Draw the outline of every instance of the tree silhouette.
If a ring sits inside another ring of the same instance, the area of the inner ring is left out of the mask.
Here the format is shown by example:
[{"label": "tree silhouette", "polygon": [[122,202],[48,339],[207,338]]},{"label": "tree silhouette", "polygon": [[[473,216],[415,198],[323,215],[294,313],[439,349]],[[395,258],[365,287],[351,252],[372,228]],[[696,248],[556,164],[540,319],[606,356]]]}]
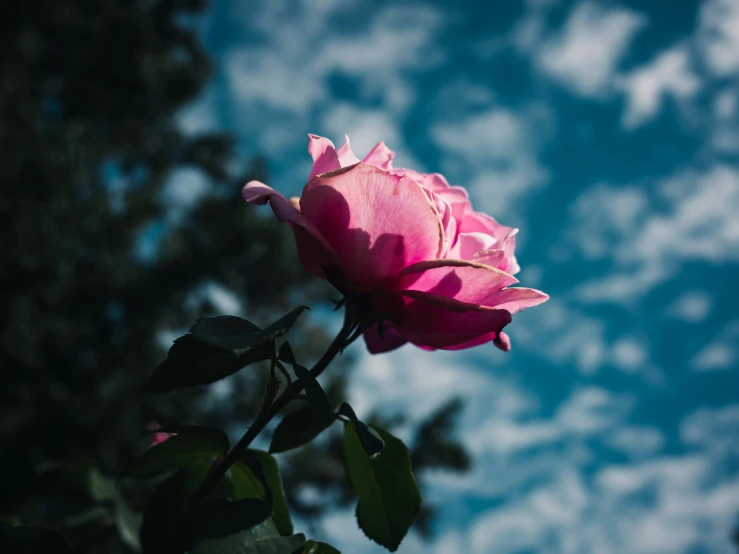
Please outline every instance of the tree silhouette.
[{"label": "tree silhouette", "polygon": [[[323,283],[309,280],[299,266],[289,230],[258,216],[240,200],[240,185],[248,178],[265,176],[265,162],[258,159],[238,175],[231,170],[233,138],[223,134],[186,135],[177,127],[176,113],[199,93],[211,73],[211,62],[188,22],[206,7],[201,0],[30,0],[5,6],[0,21],[0,145],[4,157],[0,169],[0,443],[0,519],[62,529],[81,552],[128,552],[133,544],[118,521],[122,506],[90,491],[88,480],[79,487],[70,467],[95,467],[102,475],[117,476],[138,450],[148,422],[213,423],[229,429],[247,423],[257,410],[262,385],[257,372],[228,379],[233,392],[217,401],[198,388],[166,397],[143,395],[142,387],[154,366],[163,359],[162,331],[187,329],[199,316],[218,312],[209,290],[229,290],[248,305],[248,316],[258,322],[302,298],[325,302],[331,294]],[[322,511],[302,504],[294,491],[308,482],[320,488],[342,487],[340,450],[298,451],[285,458],[292,506],[308,517]],[[449,441],[448,415],[443,434],[422,429],[414,456],[418,467],[437,465],[463,469],[467,464],[463,451]],[[184,168],[202,175],[209,184],[206,196],[193,208],[175,218],[165,190],[178,190],[173,171]],[[321,327],[303,327],[296,348],[308,358],[327,343]],[[341,400],[346,377],[335,371],[327,389],[334,399]],[[145,494],[130,490],[125,513],[140,510]],[[63,474],[42,471],[51,461],[61,462]],[[137,254],[143,243],[155,253],[147,258]]]}]

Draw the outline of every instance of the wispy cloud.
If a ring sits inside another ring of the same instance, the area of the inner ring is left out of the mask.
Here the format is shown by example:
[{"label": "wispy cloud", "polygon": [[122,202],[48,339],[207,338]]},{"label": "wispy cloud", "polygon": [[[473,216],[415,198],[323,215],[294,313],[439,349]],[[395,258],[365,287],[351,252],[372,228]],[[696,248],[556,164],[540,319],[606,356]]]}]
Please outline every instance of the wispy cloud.
[{"label": "wispy cloud", "polygon": [[690,54],[684,43],[662,52],[645,65],[634,70],[618,79],[617,86],[626,94],[627,106],[622,119],[623,126],[628,129],[636,128],[653,118],[660,112],[666,99],[671,98],[680,101],[693,99],[701,87],[701,81],[691,67]]},{"label": "wispy cloud", "polygon": [[577,4],[572,10],[567,20],[561,29],[537,47],[534,55],[537,66],[545,73],[558,81],[563,86],[584,97],[598,98],[608,93],[612,87],[614,76],[636,33],[646,25],[646,17],[638,12],[620,7],[607,7],[590,1]]}]

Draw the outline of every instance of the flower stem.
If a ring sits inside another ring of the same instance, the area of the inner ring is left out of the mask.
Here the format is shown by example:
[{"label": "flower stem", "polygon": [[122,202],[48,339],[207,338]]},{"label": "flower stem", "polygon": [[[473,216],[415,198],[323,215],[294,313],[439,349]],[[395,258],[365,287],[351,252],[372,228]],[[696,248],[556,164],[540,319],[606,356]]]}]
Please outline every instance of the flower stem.
[{"label": "flower stem", "polygon": [[[295,399],[303,389],[303,383],[299,379],[292,382],[278,398],[270,404],[265,403],[253,423],[234,447],[229,451],[227,455],[216,464],[190,498],[188,505],[188,509],[192,510],[201,504],[220,480],[266,426],[291,400]],[[323,372],[329,364],[344,348],[350,344],[351,324],[346,320],[341,330],[326,351],[310,370],[310,374],[315,378]]]}]

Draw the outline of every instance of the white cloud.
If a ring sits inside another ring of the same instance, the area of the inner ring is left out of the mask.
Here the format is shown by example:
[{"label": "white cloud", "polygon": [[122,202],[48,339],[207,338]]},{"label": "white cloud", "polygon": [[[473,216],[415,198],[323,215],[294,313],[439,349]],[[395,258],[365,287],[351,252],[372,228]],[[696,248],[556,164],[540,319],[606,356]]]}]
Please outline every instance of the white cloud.
[{"label": "white cloud", "polygon": [[188,210],[192,209],[213,188],[210,179],[201,169],[193,167],[180,167],[171,171],[164,184],[161,194],[161,200],[167,210],[168,218],[173,222],[178,222]]},{"label": "white cloud", "polygon": [[688,415],[682,422],[680,426],[680,437],[685,444],[702,447],[714,450],[739,450],[739,446],[736,440],[739,435],[739,404],[733,404],[718,408],[701,408]]},{"label": "white cloud", "polygon": [[219,131],[219,124],[215,108],[216,104],[216,98],[214,89],[210,88],[193,102],[181,109],[176,116],[176,120],[181,131],[186,135],[195,135],[203,133],[214,132]]},{"label": "white cloud", "polygon": [[633,373],[643,369],[648,360],[648,354],[646,346],[641,341],[631,337],[622,337],[611,346],[611,355],[613,363],[627,373]]},{"label": "white cloud", "polygon": [[691,323],[697,323],[705,320],[711,312],[713,305],[713,301],[710,294],[704,291],[696,290],[683,292],[667,310],[667,314],[677,319]]},{"label": "white cloud", "polygon": [[690,59],[688,50],[685,45],[679,45],[660,53],[652,60],[645,65],[631,72],[617,80],[617,86],[625,93],[627,100],[627,106],[622,119],[623,126],[628,129],[633,129],[642,125],[655,117],[662,110],[664,99],[668,96],[681,101],[692,99],[700,89],[701,82],[690,67]]},{"label": "white cloud", "polygon": [[348,4],[340,2],[265,2],[245,15],[242,7],[236,7],[238,13],[247,23],[247,32],[255,32],[248,25],[254,25],[265,37],[257,43],[246,42],[232,49],[226,56],[225,67],[236,116],[255,130],[255,141],[274,152],[304,144],[304,136],[295,128],[313,132],[312,118],[332,108],[330,77],[337,73],[356,79],[361,99],[382,99],[382,109],[396,117],[401,117],[415,99],[415,89],[408,75],[432,67],[443,59],[442,52],[435,44],[435,36],[444,22],[437,12],[425,6],[391,6],[374,12],[371,18],[358,20],[359,28],[343,33],[333,28],[328,32],[330,21],[348,8]]},{"label": "white cloud", "polygon": [[709,371],[729,369],[737,363],[737,352],[733,346],[725,343],[715,342],[707,345],[692,359],[690,364],[693,369],[697,371]]},{"label": "white cloud", "polygon": [[455,174],[471,174],[470,180],[463,184],[469,188],[478,209],[499,217],[506,223],[511,224],[506,218],[507,211],[515,210],[516,203],[525,199],[535,190],[544,186],[548,181],[549,175],[538,159],[538,151],[551,131],[551,115],[547,109],[538,105],[518,112],[502,107],[495,107],[484,112],[453,121],[436,123],[430,132],[438,145],[452,155],[445,164],[448,178],[455,182]]},{"label": "white cloud", "polygon": [[736,346],[739,335],[739,321],[732,321],[727,324],[712,341],[705,345],[693,358],[690,362],[691,368],[696,371],[710,371],[730,369],[739,363],[739,353]]},{"label": "white cloud", "polygon": [[717,76],[729,76],[739,71],[739,4],[734,0],[707,0],[702,4],[700,12],[700,24],[697,37],[699,46],[709,70]]},{"label": "white cloud", "polygon": [[567,401],[558,410],[555,418],[558,424],[564,429],[572,433],[583,434],[601,433],[624,419],[633,406],[633,398],[623,395],[619,396],[609,392],[606,389],[590,386],[577,389]]},{"label": "white cloud", "polygon": [[662,447],[665,441],[664,435],[658,429],[650,427],[630,426],[624,426],[617,430],[606,439],[608,445],[635,458],[642,458],[657,453]]},{"label": "white cloud", "polygon": [[582,193],[571,208],[573,220],[578,222],[575,228],[571,230],[568,236],[578,244],[582,254],[591,259],[602,259],[613,254],[613,243],[625,236],[630,236],[644,220],[649,208],[649,199],[644,189],[637,187],[614,187],[601,182]]},{"label": "white cloud", "polygon": [[[645,293],[674,274],[685,261],[727,263],[739,260],[739,220],[735,215],[739,209],[739,170],[729,165],[717,164],[704,170],[683,170],[668,178],[653,184],[651,194],[645,189],[631,188],[623,189],[598,185],[587,191],[577,200],[573,209],[575,224],[568,234],[583,254],[594,259],[612,258],[618,265],[615,272],[612,267],[608,276],[582,284],[576,292],[578,299],[589,302],[636,302]],[[624,210],[614,209],[613,201],[629,207]]]},{"label": "white cloud", "polygon": [[537,64],[541,70],[558,80],[562,85],[585,97],[598,98],[607,93],[612,84],[614,75],[634,36],[646,23],[644,16],[627,8],[607,7],[587,1],[576,5],[559,34],[548,40],[541,46],[536,55]]},{"label": "white cloud", "polygon": [[712,148],[716,151],[722,153],[734,153],[739,152],[739,87],[735,86],[733,87],[728,87],[716,93],[713,104],[712,116],[711,137],[710,143]]}]

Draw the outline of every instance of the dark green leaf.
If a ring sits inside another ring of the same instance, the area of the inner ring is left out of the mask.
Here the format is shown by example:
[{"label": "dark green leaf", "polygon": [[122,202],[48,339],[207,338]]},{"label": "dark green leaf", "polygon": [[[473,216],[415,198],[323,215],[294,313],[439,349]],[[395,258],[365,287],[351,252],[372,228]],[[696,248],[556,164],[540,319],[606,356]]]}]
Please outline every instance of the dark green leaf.
[{"label": "dark green leaf", "polygon": [[267,452],[259,450],[252,450],[259,460],[263,474],[272,496],[272,514],[274,521],[279,533],[284,536],[292,535],[293,531],[293,527],[288,508],[278,464],[276,459]]},{"label": "dark green leaf", "polygon": [[[227,503],[209,511],[207,516],[198,527],[194,546],[189,554],[294,554],[305,542],[305,537],[301,534],[286,537],[280,536],[268,511],[261,512],[255,511],[256,504],[247,505],[243,504],[249,500]],[[259,516],[264,515],[263,521],[254,525],[255,514]]]},{"label": "dark green leaf", "polygon": [[372,458],[378,455],[384,447],[384,441],[377,431],[358,419],[354,411],[348,403],[343,403],[339,406],[338,413],[347,417],[355,424],[357,435],[366,453]]},{"label": "dark green leaf", "polygon": [[197,522],[196,541],[200,541],[228,537],[249,529],[269,518],[270,512],[268,506],[263,500],[249,498],[237,501],[218,500],[205,504],[198,509]]},{"label": "dark green leaf", "polygon": [[320,384],[312,374],[305,368],[299,365],[294,365],[293,368],[296,375],[303,384],[310,408],[310,416],[312,420],[312,424],[317,427],[324,426],[330,423],[335,417],[328,397]]},{"label": "dark green leaf", "polygon": [[211,460],[222,457],[226,454],[228,447],[215,433],[211,437],[203,436],[178,434],[171,437],[165,441],[151,447],[135,461],[126,473],[126,476],[135,477],[149,477],[175,469],[181,468],[203,460]]},{"label": "dark green leaf", "polygon": [[160,393],[168,392],[180,388],[208,384],[219,380],[231,375],[247,365],[272,358],[274,354],[274,339],[287,332],[307,306],[299,306],[262,331],[255,325],[243,319],[232,316],[199,319],[188,334],[176,340],[170,350],[166,359],[156,368],[151,377],[148,386],[149,392]]},{"label": "dark green leaf", "polygon": [[308,306],[299,306],[269,326],[263,331],[263,335],[269,340],[276,338],[283,335],[292,327],[299,317],[304,311],[309,309]]},{"label": "dark green leaf", "polygon": [[[265,329],[250,333],[245,333],[240,340],[231,340],[227,341],[219,340],[219,344],[225,344],[236,345],[232,352],[238,354],[242,354],[256,348],[259,348],[266,344],[270,344],[270,352],[274,352],[273,340],[284,335],[294,325],[298,318],[304,311],[309,309],[308,306],[299,306],[289,313],[283,316]],[[209,339],[212,344],[215,339]]]},{"label": "dark green leaf", "polygon": [[98,468],[91,468],[88,474],[88,483],[87,492],[92,499],[98,502],[105,502],[112,501],[117,498],[118,494],[116,487],[116,481],[103,475]]},{"label": "dark green leaf", "polygon": [[233,496],[234,500],[241,500],[247,498],[251,498],[264,499],[265,492],[264,485],[244,461],[238,459],[231,468],[231,478],[233,490]]},{"label": "dark green leaf", "polygon": [[280,360],[291,365],[295,365],[297,363],[293,352],[288,342],[284,342],[280,347],[278,356]]},{"label": "dark green leaf", "polygon": [[356,514],[359,525],[368,537],[392,551],[396,550],[413,522],[420,509],[421,499],[415,479],[412,473],[409,452],[406,446],[400,440],[383,430],[375,428],[385,442],[385,446],[381,454],[373,458],[369,457],[358,436],[355,424],[347,421],[344,430],[345,466],[351,484],[358,497],[358,502]]},{"label": "dark green leaf", "polygon": [[210,467],[203,463],[197,463],[189,466],[170,477],[159,485],[154,494],[149,500],[145,509],[139,535],[141,547],[144,554],[183,554],[191,545],[190,527],[184,519],[183,513],[189,495],[193,493],[206,476]]},{"label": "dark green leaf", "polygon": [[327,420],[318,425],[313,425],[312,410],[309,406],[287,414],[274,431],[269,451],[273,453],[282,452],[296,448],[309,442],[333,423],[333,418]]},{"label": "dark green leaf", "polygon": [[304,545],[303,550],[303,554],[341,554],[341,552],[332,546],[322,542],[318,542],[311,540]]},{"label": "dark green leaf", "polygon": [[35,552],[44,553],[64,554],[69,553],[71,554],[72,550],[66,540],[59,534],[53,531],[36,527],[22,526],[15,527],[7,525],[0,521],[0,552],[15,553],[37,553]]},{"label": "dark green leaf", "polygon": [[271,510],[272,516],[279,533],[284,536],[293,534],[293,528],[287,504],[277,461],[269,453],[259,450],[250,450],[241,455],[240,459],[232,467],[233,496],[237,501],[246,498],[254,498],[263,499]]},{"label": "dark green leaf", "polygon": [[242,368],[249,364],[269,359],[273,356],[270,344],[247,350],[243,352],[226,349],[199,341],[193,334],[187,334],[177,339],[171,348],[166,359],[155,369],[148,383],[148,392],[159,393],[165,393],[181,388],[209,384],[234,374]]},{"label": "dark green leaf", "polygon": [[253,342],[253,338],[262,331],[258,326],[244,319],[234,316],[219,316],[215,317],[201,317],[190,330],[191,335],[201,342],[229,350],[236,350],[241,349]]}]

